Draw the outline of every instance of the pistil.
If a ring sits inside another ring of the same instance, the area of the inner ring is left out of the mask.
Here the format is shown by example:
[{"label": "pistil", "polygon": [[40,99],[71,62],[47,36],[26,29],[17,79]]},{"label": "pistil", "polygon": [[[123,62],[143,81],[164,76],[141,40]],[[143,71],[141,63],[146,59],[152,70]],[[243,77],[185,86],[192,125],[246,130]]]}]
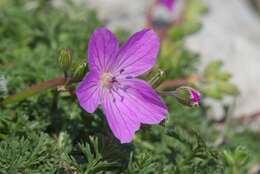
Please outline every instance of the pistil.
[{"label": "pistil", "polygon": [[111,84],[113,77],[114,76],[110,73],[103,73],[101,76],[101,80],[100,78],[102,87],[108,88],[112,85]]}]

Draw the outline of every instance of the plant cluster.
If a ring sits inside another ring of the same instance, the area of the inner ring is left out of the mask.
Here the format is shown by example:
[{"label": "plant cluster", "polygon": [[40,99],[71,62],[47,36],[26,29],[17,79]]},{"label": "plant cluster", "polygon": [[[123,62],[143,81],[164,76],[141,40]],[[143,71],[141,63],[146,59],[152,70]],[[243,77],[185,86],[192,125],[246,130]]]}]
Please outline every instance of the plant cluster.
[{"label": "plant cluster", "polygon": [[[114,137],[109,128],[102,111],[98,110],[92,114],[86,112],[79,107],[76,97],[71,93],[79,80],[86,71],[86,53],[88,40],[95,29],[103,25],[102,21],[98,20],[95,11],[75,4],[69,0],[64,1],[63,6],[57,7],[49,0],[1,0],[0,5],[0,173],[6,174],[19,173],[38,173],[109,174],[119,173],[128,174],[233,174],[248,173],[251,166],[255,166],[260,161],[259,146],[260,142],[257,134],[246,128],[238,133],[236,128],[242,128],[234,123],[227,122],[224,134],[216,129],[218,123],[214,123],[207,118],[207,110],[211,107],[204,104],[203,98],[213,98],[219,102],[228,95],[232,97],[238,94],[238,89],[230,81],[230,74],[220,69],[222,64],[218,61],[213,62],[207,66],[203,74],[199,74],[197,70],[200,56],[184,47],[185,38],[202,28],[199,18],[206,11],[206,7],[198,0],[187,0],[186,9],[181,22],[170,27],[168,34],[161,41],[161,48],[157,64],[147,75],[142,78],[148,81],[158,90],[167,90],[172,91],[182,85],[189,85],[201,91],[202,95],[201,106],[192,108],[184,106],[169,95],[163,97],[168,107],[169,113],[166,120],[159,125],[148,126],[144,125],[137,133],[132,143],[122,144]],[[48,90],[42,91],[43,87],[26,88],[26,87],[56,78],[61,81],[57,81],[48,86]],[[72,59],[67,63],[72,64],[67,73],[63,72],[69,67],[61,66],[60,53]],[[121,42],[125,42],[130,33],[119,29],[115,32]],[[64,81],[64,77],[77,79],[68,85]],[[224,143],[215,144],[221,133]],[[27,88],[22,95],[14,95]],[[231,106],[222,106],[227,110]]]}]

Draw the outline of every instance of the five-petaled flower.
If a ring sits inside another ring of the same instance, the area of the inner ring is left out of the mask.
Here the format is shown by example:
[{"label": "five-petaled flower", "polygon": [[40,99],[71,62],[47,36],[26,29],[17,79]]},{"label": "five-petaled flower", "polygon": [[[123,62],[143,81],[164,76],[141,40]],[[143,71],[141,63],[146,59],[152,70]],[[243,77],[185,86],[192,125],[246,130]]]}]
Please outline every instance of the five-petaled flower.
[{"label": "five-petaled flower", "polygon": [[132,35],[126,43],[120,48],[119,43],[114,35],[108,30],[104,28],[98,28],[91,36],[88,47],[88,59],[89,71],[81,82],[76,90],[77,97],[82,108],[86,111],[91,113],[95,111],[98,106],[103,110],[109,125],[114,135],[123,143],[129,143],[133,139],[135,132],[139,129],[141,124],[158,124],[164,119],[167,113],[167,108],[158,95],[147,82],[136,78],[138,76],[143,74],[152,68],[155,63],[160,44],[157,36],[153,30],[149,29],[145,29]]},{"label": "five-petaled flower", "polygon": [[159,4],[165,7],[170,11],[172,11],[174,8],[175,4],[175,0],[158,0]]}]

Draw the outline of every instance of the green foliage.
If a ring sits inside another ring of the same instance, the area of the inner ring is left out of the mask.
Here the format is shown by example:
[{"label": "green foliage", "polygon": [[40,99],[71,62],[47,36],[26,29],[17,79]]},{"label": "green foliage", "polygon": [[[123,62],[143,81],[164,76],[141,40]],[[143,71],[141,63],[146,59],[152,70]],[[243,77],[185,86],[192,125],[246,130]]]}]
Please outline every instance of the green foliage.
[{"label": "green foliage", "polygon": [[[0,106],[0,173],[37,173],[41,173],[112,174],[184,174],[217,174],[228,173],[235,170],[246,174],[247,166],[260,162],[260,155],[255,153],[259,150],[260,142],[256,134],[248,130],[242,133],[236,133],[231,126],[226,136],[226,144],[218,147],[213,147],[219,133],[206,117],[205,113],[207,108],[188,108],[182,106],[169,97],[164,98],[169,109],[169,113],[166,121],[160,125],[142,127],[131,144],[120,144],[111,133],[100,109],[93,114],[86,113],[79,107],[75,98],[66,92],[58,92],[52,89],[17,103],[6,106]],[[74,75],[76,80],[85,72],[86,49],[89,37],[96,27],[100,27],[102,23],[97,19],[94,11],[75,5],[69,0],[61,7],[54,7],[51,0],[1,0],[0,5],[0,100],[32,84],[50,79],[64,74],[59,68],[58,59],[60,50],[69,47],[72,51],[72,64],[70,71],[75,70],[75,66],[83,65]],[[157,67],[147,77],[153,85],[157,86],[163,79],[176,79],[188,77],[196,73],[196,68],[199,61],[199,55],[191,52],[184,47],[184,38],[201,28],[199,17],[206,9],[199,0],[188,0],[187,13],[182,24],[171,29],[170,35],[162,44]],[[221,70],[221,63],[216,62],[209,65],[206,69],[201,81],[197,84],[202,90],[206,86],[217,83],[220,85],[221,96],[234,93],[232,87],[228,86],[231,75]],[[121,43],[129,36],[129,32],[118,30],[117,34]],[[212,97],[208,92],[203,90],[204,95]],[[164,70],[165,74],[161,76],[159,69]],[[243,148],[235,148],[239,144],[243,145]],[[159,71],[159,76],[152,79]],[[248,154],[254,154],[250,159]]]},{"label": "green foliage", "polygon": [[6,97],[7,93],[8,93],[7,88],[7,83],[6,79],[2,76],[0,76],[0,99]]},{"label": "green foliage", "polygon": [[198,62],[199,55],[191,52],[184,47],[184,43],[183,40],[179,41],[174,41],[166,39],[161,45],[161,53],[158,62],[160,68],[165,71],[166,74],[165,79],[174,79],[186,77],[192,74],[197,69],[196,66]]},{"label": "green foliage", "polygon": [[[222,167],[220,163],[220,159],[218,156],[218,152],[215,151],[208,147],[204,141],[196,131],[184,129],[180,127],[176,127],[172,129],[168,129],[167,133],[176,139],[180,143],[179,146],[182,147],[180,153],[177,153],[176,159],[178,170],[177,168],[178,173],[206,173],[204,174],[211,173],[221,173],[223,167]],[[174,148],[177,149],[179,148]]]},{"label": "green foliage", "polygon": [[233,84],[229,81],[231,77],[230,73],[227,72],[222,70],[223,63],[221,61],[217,60],[215,60],[208,64],[204,70],[203,75],[203,81],[201,85],[201,91],[202,91],[208,96],[217,99],[222,99],[225,95],[229,95],[234,96],[238,95],[238,88]]},{"label": "green foliage", "polygon": [[90,138],[91,145],[92,145],[93,150],[92,152],[90,144],[82,143],[78,144],[79,148],[78,147],[81,156],[79,157],[78,155],[78,158],[82,157],[80,162],[75,159],[72,155],[68,156],[68,155],[65,156],[66,166],[69,166],[70,170],[74,170],[80,173],[88,174],[93,173],[98,173],[104,170],[114,169],[118,167],[118,164],[115,162],[110,162],[105,160],[102,155],[99,149],[98,139],[96,138]]},{"label": "green foliage", "polygon": [[170,35],[172,39],[172,40],[177,41],[175,40],[180,40],[185,37],[197,31],[201,28],[201,24],[200,20],[201,14],[205,13],[207,10],[207,8],[204,3],[200,0],[187,0],[186,8],[186,12],[183,17],[184,22],[180,25],[176,27],[173,27],[171,31],[170,30]]},{"label": "green foliage", "polygon": [[229,151],[225,150],[223,152],[223,156],[225,161],[224,161],[229,168],[230,166],[228,173],[233,174],[239,174],[240,172],[240,167],[245,165],[248,161],[249,156],[245,148],[243,147],[237,147],[234,151],[234,152]]},{"label": "green foliage", "polygon": [[[4,1],[0,7],[0,36],[1,40],[0,49],[0,69],[6,69],[0,72],[8,81],[8,88],[11,93],[15,93],[19,89],[25,88],[25,86],[52,78],[60,74],[57,63],[57,58],[61,49],[66,48],[71,48],[75,63],[77,62],[79,58],[82,60],[86,58],[86,50],[88,38],[97,25],[101,25],[96,18],[95,12],[78,7],[72,4],[65,4],[64,8],[53,7],[50,2],[37,0],[37,1],[30,0],[28,1]],[[17,60],[19,57],[19,63]],[[24,69],[26,66],[26,72]]]},{"label": "green foliage", "polygon": [[33,134],[27,138],[23,137],[19,138],[15,137],[10,138],[0,143],[0,154],[1,158],[0,163],[0,173],[6,174],[15,173],[54,173],[58,170],[60,166],[59,155],[59,150],[56,145],[54,140],[51,139],[48,135],[44,134],[36,135],[38,134]]},{"label": "green foliage", "polygon": [[128,174],[147,174],[151,173],[155,171],[159,172],[160,166],[159,168],[159,163],[154,160],[152,156],[147,153],[140,153],[135,155],[135,159],[133,159],[133,154],[130,158],[129,164],[127,170],[123,173]]}]

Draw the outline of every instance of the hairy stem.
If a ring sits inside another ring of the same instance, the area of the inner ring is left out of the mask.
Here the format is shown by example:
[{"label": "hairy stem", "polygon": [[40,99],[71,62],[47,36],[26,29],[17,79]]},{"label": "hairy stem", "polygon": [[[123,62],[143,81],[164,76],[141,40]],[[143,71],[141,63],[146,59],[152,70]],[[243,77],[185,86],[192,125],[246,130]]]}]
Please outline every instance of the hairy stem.
[{"label": "hairy stem", "polygon": [[161,83],[159,87],[156,89],[161,90],[162,90],[174,88],[184,85],[191,84],[193,84],[199,81],[200,79],[201,78],[197,75],[191,75],[190,77],[182,79],[168,80],[165,81]]},{"label": "hairy stem", "polygon": [[12,96],[10,96],[5,99],[1,102],[0,101],[0,105],[5,105],[15,103],[23,100],[40,92],[49,89],[56,88],[57,86],[64,85],[65,81],[65,78],[63,77],[56,77],[56,78],[37,84],[33,85],[30,87]]}]

